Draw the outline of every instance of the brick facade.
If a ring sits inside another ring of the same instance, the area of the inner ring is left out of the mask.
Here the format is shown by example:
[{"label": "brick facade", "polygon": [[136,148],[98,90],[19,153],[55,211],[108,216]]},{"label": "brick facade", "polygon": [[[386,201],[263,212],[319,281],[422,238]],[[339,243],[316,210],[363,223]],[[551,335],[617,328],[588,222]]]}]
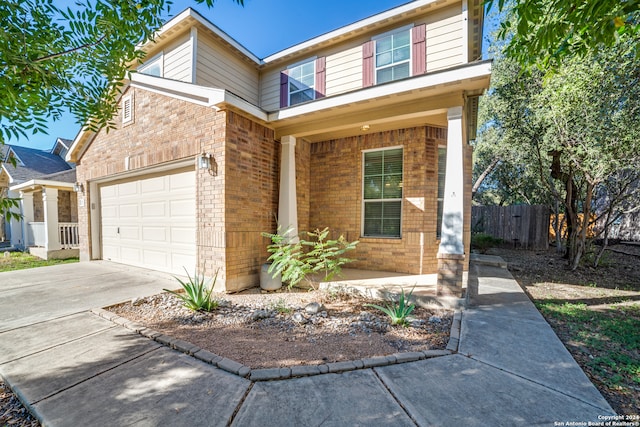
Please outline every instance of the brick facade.
[{"label": "brick facade", "polygon": [[[446,129],[431,127],[416,127],[327,141],[312,144],[310,152],[309,229],[328,227],[338,235],[342,234],[349,240],[359,240],[358,249],[350,255],[358,261],[350,265],[355,268],[401,272],[416,274],[436,273],[437,269],[436,255],[439,243],[436,238],[437,186],[437,146],[446,144]],[[361,238],[362,204],[362,150],[380,149],[402,145],[404,150],[403,185],[402,237],[398,239]],[[305,195],[298,193],[298,203],[304,199]],[[305,216],[299,207],[299,218]]]},{"label": "brick facade", "polygon": [[[218,287],[231,291],[257,285],[260,265],[267,259],[266,242],[260,232],[275,230],[275,219],[277,212],[277,200],[279,145],[274,139],[273,131],[232,111],[218,111],[173,98],[138,89],[128,89],[134,100],[134,121],[123,126],[120,117],[116,117],[117,128],[108,132],[102,131],[97,134],[77,165],[78,180],[88,189],[90,181],[114,176],[125,177],[127,173],[145,170],[179,160],[194,159],[200,153],[211,153],[214,166],[212,171],[196,169],[196,225],[197,269],[212,277],[218,271]],[[92,197],[98,197],[85,190],[85,206],[79,208],[78,218],[81,240],[81,258],[86,260],[98,258],[100,254],[93,254],[90,229]]]},{"label": "brick facade", "polygon": [[[140,89],[128,89],[134,99],[134,122],[106,132],[98,133],[77,164],[77,178],[85,186],[84,206],[77,208],[81,240],[81,258],[86,260],[100,257],[92,252],[90,225],[92,204],[91,181],[126,177],[128,173],[142,170],[153,172],[155,167],[181,160],[194,159],[201,152],[211,153],[214,166],[211,171],[196,168],[196,241],[198,270],[211,277],[218,271],[218,287],[231,292],[258,285],[260,266],[266,261],[268,240],[260,235],[263,231],[275,232],[278,209],[280,147],[273,130],[235,111],[229,110],[218,111]],[[437,147],[446,143],[446,129],[424,126],[313,143],[298,138],[296,145],[296,180],[299,229],[305,231],[328,227],[337,235],[342,234],[349,240],[361,240],[358,249],[351,255],[358,260],[352,267],[365,269],[393,271],[414,274],[436,273],[438,244],[436,236],[437,186]],[[402,238],[398,239],[361,238],[362,192],[362,150],[384,148],[402,145],[404,154]],[[470,175],[470,149],[465,157],[465,168]],[[465,222],[465,245],[468,241],[468,221]]]}]

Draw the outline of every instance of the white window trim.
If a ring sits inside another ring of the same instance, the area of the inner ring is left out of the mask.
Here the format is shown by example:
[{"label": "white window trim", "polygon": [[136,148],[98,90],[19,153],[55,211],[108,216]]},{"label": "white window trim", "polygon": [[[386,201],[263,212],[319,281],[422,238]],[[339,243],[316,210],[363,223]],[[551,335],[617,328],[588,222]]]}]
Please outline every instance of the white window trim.
[{"label": "white window trim", "polygon": [[[374,43],[373,59],[374,63],[374,85],[378,84],[377,72],[379,68],[376,66],[376,60],[377,50],[375,42],[378,40],[400,32],[407,31],[409,32],[409,57],[408,61],[409,65],[409,77],[413,77],[413,39],[412,28],[414,27],[413,23],[405,26],[377,35],[371,38]],[[384,66],[386,67],[379,67],[381,68],[389,68],[401,63]],[[384,83],[389,83],[398,80],[393,80]]]},{"label": "white window trim", "polygon": [[154,65],[155,61],[159,64],[160,72],[160,77],[164,77],[164,55],[162,51],[147,60],[146,60],[138,67],[137,72],[142,73],[147,69]]},{"label": "white window trim", "polygon": [[[364,239],[381,239],[402,240],[404,201],[405,164],[405,153],[403,145],[393,146],[361,150],[361,160],[362,164],[361,173],[361,225],[360,236]],[[400,216],[400,236],[365,236],[364,232],[365,224],[365,200],[364,193],[365,163],[364,159],[366,153],[393,150],[395,149],[402,149],[403,156],[402,161],[402,180],[403,184],[402,193],[402,197],[397,199],[366,199],[370,202],[391,201],[401,201]]]},{"label": "white window trim", "polygon": [[[311,62],[313,63],[313,76],[314,82],[310,89],[313,89],[313,97],[312,101],[316,99],[316,89],[315,91],[316,83],[316,62],[317,56],[313,56],[313,57],[291,64],[287,67],[287,71]],[[288,73],[287,86],[287,106],[292,106],[291,101],[291,93],[289,89],[290,80],[290,73]],[[305,102],[300,102],[292,105],[300,105]],[[293,92],[296,93],[303,91]]]},{"label": "white window trim", "polygon": [[[121,106],[122,110],[122,125],[128,124],[133,122],[134,118],[134,100],[132,94],[129,94],[122,97],[122,102]],[[127,102],[129,105],[129,113],[127,116],[126,111],[127,111],[126,106]]]}]

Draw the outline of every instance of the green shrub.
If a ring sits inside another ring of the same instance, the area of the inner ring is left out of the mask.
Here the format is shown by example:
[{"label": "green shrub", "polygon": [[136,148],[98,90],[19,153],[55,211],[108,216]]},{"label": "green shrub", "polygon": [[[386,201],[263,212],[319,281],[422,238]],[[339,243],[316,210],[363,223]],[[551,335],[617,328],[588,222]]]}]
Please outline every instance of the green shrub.
[{"label": "green shrub", "polygon": [[354,250],[359,241],[349,242],[342,236],[335,240],[328,239],[329,229],[325,227],[322,231],[318,229],[314,232],[305,232],[301,233],[311,237],[311,240],[300,239],[295,243],[290,243],[290,230],[283,234],[262,233],[263,236],[271,239],[271,243],[268,247],[268,252],[271,254],[268,259],[271,263],[268,271],[275,278],[280,273],[283,282],[288,284],[289,289],[295,286],[309,275],[316,273],[324,273],[324,280],[329,280],[341,271],[341,265],[355,261],[343,256],[346,251]]},{"label": "green shrub", "polygon": [[219,300],[211,297],[218,275],[218,270],[210,286],[206,286],[204,274],[199,275],[196,273],[193,278],[189,274],[186,270],[188,278],[186,282],[176,277],[175,278],[182,286],[184,293],[180,293],[166,289],[163,290],[174,295],[182,300],[184,306],[189,309],[196,311],[205,311],[209,312],[218,308],[219,304]]},{"label": "green shrub", "polygon": [[383,306],[372,304],[366,304],[366,305],[377,309],[386,314],[390,319],[392,325],[399,325],[406,326],[408,322],[407,318],[415,308],[415,304],[410,301],[414,288],[409,294],[405,296],[404,289],[401,288],[401,294],[397,301],[392,300]]},{"label": "green shrub", "polygon": [[476,249],[481,253],[485,254],[489,248],[500,245],[502,242],[502,240],[485,233],[472,233],[471,238],[471,248]]}]

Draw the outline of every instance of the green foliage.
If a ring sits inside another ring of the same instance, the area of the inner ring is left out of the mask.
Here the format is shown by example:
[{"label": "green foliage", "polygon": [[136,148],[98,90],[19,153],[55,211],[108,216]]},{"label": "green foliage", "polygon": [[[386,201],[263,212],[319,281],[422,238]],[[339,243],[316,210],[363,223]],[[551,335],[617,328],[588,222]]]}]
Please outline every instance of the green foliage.
[{"label": "green foliage", "polygon": [[19,212],[20,204],[20,198],[11,198],[4,196],[0,191],[0,217],[4,217],[7,222],[8,222],[12,219],[19,221],[22,217],[20,213],[15,211],[18,210]]},{"label": "green foliage", "polygon": [[545,317],[553,320],[562,321],[566,326],[565,330],[569,335],[570,341],[586,348],[593,357],[588,364],[598,380],[611,386],[624,387],[637,387],[640,383],[640,313],[640,305],[622,306],[614,307],[605,311],[598,311],[590,310],[586,304],[545,302],[536,304]]},{"label": "green foliage", "polygon": [[390,319],[392,325],[398,325],[405,326],[409,323],[407,318],[415,308],[415,304],[410,301],[414,288],[406,297],[403,287],[401,293],[397,301],[393,300],[390,301],[383,306],[372,304],[365,304],[368,306],[378,309],[387,315]]},{"label": "green foliage", "polygon": [[0,251],[0,272],[27,269],[62,264],[74,263],[79,261],[78,258],[73,258],[62,260],[58,260],[54,259],[46,260],[36,257],[25,252],[10,252],[6,255]]},{"label": "green foliage", "polygon": [[272,309],[281,314],[288,314],[293,312],[292,308],[288,306],[284,298],[281,298],[271,304]]},{"label": "green foliage", "polygon": [[494,237],[486,233],[478,232],[480,233],[471,233],[471,248],[479,250],[482,254],[486,253],[488,249],[500,245],[502,242],[502,240]]},{"label": "green foliage", "polygon": [[268,252],[271,254],[268,259],[271,263],[268,271],[274,278],[280,273],[283,283],[288,283],[289,290],[311,274],[324,273],[324,280],[329,280],[341,271],[341,266],[354,261],[343,256],[347,251],[354,250],[359,241],[349,242],[342,236],[337,239],[328,239],[329,233],[328,227],[314,232],[301,233],[313,238],[311,240],[297,239],[291,239],[289,230],[283,234],[262,233],[263,236],[271,239],[271,243],[268,247]]},{"label": "green foliage", "polygon": [[[546,204],[553,208],[558,204],[560,212],[566,213],[569,231],[567,248],[571,267],[577,268],[586,244],[586,233],[577,217],[580,212],[591,218],[589,210],[598,207],[597,215],[614,205],[623,203],[638,186],[626,184],[637,178],[634,166],[640,163],[640,125],[637,118],[640,113],[640,56],[636,56],[635,49],[640,43],[640,33],[620,40],[615,45],[581,57],[565,57],[553,71],[545,74],[536,70],[525,73],[522,66],[512,59],[498,55],[493,69],[492,86],[481,105],[481,123],[476,144],[477,175],[494,157],[502,160],[477,193],[476,200],[487,201],[493,196],[498,204],[519,202]],[[621,186],[621,177],[631,177]],[[593,203],[596,194],[602,203]]]},{"label": "green foliage", "polygon": [[[154,0],[136,1],[122,0],[102,1],[80,0],[71,8],[60,8],[54,0],[8,0],[0,2],[0,91],[0,142],[12,137],[25,136],[29,133],[46,133],[46,123],[49,118],[59,119],[67,107],[80,123],[92,130],[114,126],[112,119],[117,110],[116,100],[128,75],[128,68],[143,59],[144,55],[137,47],[139,43],[151,40],[155,31],[162,25],[162,12],[169,12],[171,0]],[[197,0],[211,6],[214,0]],[[234,0],[241,5],[243,0]]]},{"label": "green foliage", "polygon": [[[501,24],[500,35],[502,39],[508,40],[506,54],[526,67],[534,65],[543,68],[558,65],[565,58],[573,56],[585,56],[602,48],[615,45],[618,41],[633,37],[640,32],[640,0],[582,0],[577,2],[550,0],[514,0],[510,2],[498,0],[498,8],[502,11],[509,9],[509,17]],[[487,0],[487,4],[490,9],[496,0]]]},{"label": "green foliage", "polygon": [[174,295],[182,300],[185,307],[195,311],[205,311],[209,312],[218,308],[219,304],[219,300],[211,297],[218,275],[218,270],[209,287],[205,282],[204,274],[195,273],[193,279],[186,270],[188,278],[186,282],[176,277],[183,289],[184,293],[177,292],[166,289],[163,290]]}]

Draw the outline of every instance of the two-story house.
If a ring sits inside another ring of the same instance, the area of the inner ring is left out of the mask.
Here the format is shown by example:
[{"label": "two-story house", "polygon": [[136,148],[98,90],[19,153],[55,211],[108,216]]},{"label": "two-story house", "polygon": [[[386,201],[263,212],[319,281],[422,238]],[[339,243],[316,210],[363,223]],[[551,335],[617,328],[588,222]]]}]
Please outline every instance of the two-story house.
[{"label": "two-story house", "polygon": [[468,262],[470,227],[471,149],[467,141],[474,138],[478,98],[489,85],[491,64],[481,59],[483,9],[481,0],[416,0],[306,41],[260,59],[191,8],[164,24],[154,41],[140,46],[148,54],[123,93],[117,128],[108,132],[80,131],[66,157],[77,164],[78,179],[84,189],[78,196],[82,260],[103,259],[178,273],[185,267],[212,275],[219,269],[219,284],[230,292],[257,285],[268,242],[260,232],[282,229],[309,230],[326,227],[350,240],[359,240],[354,268],[422,274],[439,272],[439,293],[461,296],[463,269]]}]

